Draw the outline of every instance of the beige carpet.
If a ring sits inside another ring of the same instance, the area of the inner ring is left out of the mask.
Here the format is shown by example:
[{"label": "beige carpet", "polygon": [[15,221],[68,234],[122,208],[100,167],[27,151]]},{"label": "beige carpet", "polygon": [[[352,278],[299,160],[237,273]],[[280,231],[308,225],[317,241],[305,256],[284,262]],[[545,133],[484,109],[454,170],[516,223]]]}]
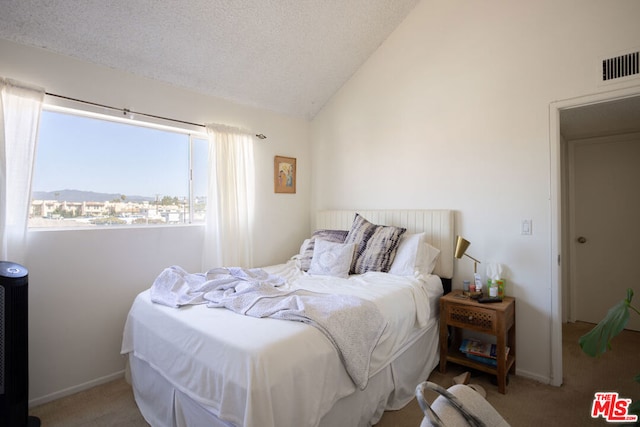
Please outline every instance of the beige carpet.
[{"label": "beige carpet", "polygon": [[[489,375],[473,375],[471,382],[481,384],[487,392],[487,399],[512,426],[603,426],[608,424],[602,419],[591,419],[590,411],[595,391],[618,391],[621,397],[630,398],[635,401],[640,399],[640,384],[634,382],[633,377],[640,372],[640,332],[625,331],[613,341],[613,351],[606,353],[601,359],[593,359],[582,353],[577,343],[578,338],[594,326],[584,323],[564,324],[563,331],[563,354],[564,384],[560,387],[549,386],[518,376],[511,376],[506,395],[498,394],[497,387],[491,384]],[[31,409],[30,414],[40,417],[43,427],[73,427],[80,426],[103,427],[137,427],[148,426],[140,414],[135,404],[130,387],[124,380],[117,380],[71,396]],[[415,400],[401,410],[386,412],[376,427],[418,427],[423,417]],[[441,375],[437,370],[432,373],[429,380],[446,387],[450,386],[452,377],[464,371],[462,367],[450,364],[447,373]]]}]

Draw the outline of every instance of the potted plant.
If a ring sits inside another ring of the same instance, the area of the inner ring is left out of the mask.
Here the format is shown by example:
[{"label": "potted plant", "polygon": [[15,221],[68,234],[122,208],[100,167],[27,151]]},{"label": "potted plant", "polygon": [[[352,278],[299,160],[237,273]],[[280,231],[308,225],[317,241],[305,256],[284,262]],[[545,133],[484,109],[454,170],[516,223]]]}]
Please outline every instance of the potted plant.
[{"label": "potted plant", "polygon": [[[630,304],[634,294],[633,290],[628,288],[626,297],[610,309],[606,315],[594,328],[579,339],[579,343],[584,353],[592,357],[597,357],[603,354],[608,350],[611,350],[611,339],[618,335],[626,326],[628,322],[630,311],[633,311],[640,316],[640,311],[635,307]],[[638,419],[640,419],[640,400],[637,400],[629,406],[628,410],[630,414],[638,415]],[[635,381],[640,383],[640,373],[634,377]]]}]

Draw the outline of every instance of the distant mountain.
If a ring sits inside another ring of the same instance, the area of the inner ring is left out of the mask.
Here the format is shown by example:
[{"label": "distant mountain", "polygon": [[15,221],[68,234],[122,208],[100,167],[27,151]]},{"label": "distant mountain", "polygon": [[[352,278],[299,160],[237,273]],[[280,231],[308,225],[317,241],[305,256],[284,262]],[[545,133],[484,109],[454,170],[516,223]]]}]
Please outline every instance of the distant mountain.
[{"label": "distant mountain", "polygon": [[[103,202],[116,200],[121,200],[122,194],[118,193],[99,193],[90,191],[74,190],[65,189],[65,190],[47,192],[39,191],[34,191],[32,195],[32,200],[54,200],[70,202]],[[150,197],[131,195],[133,196],[125,195],[125,201],[139,202],[146,201],[154,201],[156,198]]]}]

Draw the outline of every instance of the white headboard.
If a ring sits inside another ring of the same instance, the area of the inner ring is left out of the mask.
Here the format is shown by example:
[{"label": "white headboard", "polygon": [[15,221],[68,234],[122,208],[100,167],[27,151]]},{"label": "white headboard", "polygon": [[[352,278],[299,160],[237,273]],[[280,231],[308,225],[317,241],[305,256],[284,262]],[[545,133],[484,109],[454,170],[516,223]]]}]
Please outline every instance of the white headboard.
[{"label": "white headboard", "polygon": [[325,210],[316,213],[315,230],[324,229],[350,230],[356,212],[374,224],[398,226],[406,228],[408,233],[426,232],[428,243],[442,251],[433,272],[443,278],[451,279],[453,275],[454,246],[455,242],[454,227],[454,210]]}]

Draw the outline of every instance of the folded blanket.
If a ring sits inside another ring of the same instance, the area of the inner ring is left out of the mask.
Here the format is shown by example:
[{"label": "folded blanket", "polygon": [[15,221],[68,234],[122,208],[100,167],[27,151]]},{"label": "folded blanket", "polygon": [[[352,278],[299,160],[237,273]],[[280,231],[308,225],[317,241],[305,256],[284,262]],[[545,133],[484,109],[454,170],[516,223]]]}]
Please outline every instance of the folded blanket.
[{"label": "folded blanket", "polygon": [[180,268],[175,266],[164,270],[153,283],[151,290],[152,301],[173,307],[189,304],[201,304],[206,302],[208,307],[224,307],[237,313],[254,317],[266,317],[304,322],[319,329],[332,343],[338,351],[346,370],[355,384],[361,389],[365,388],[368,382],[371,355],[386,326],[386,322],[375,303],[353,296],[325,294],[299,289],[283,291],[277,288],[285,281],[260,269],[220,268],[210,270],[205,274],[190,275]]}]

